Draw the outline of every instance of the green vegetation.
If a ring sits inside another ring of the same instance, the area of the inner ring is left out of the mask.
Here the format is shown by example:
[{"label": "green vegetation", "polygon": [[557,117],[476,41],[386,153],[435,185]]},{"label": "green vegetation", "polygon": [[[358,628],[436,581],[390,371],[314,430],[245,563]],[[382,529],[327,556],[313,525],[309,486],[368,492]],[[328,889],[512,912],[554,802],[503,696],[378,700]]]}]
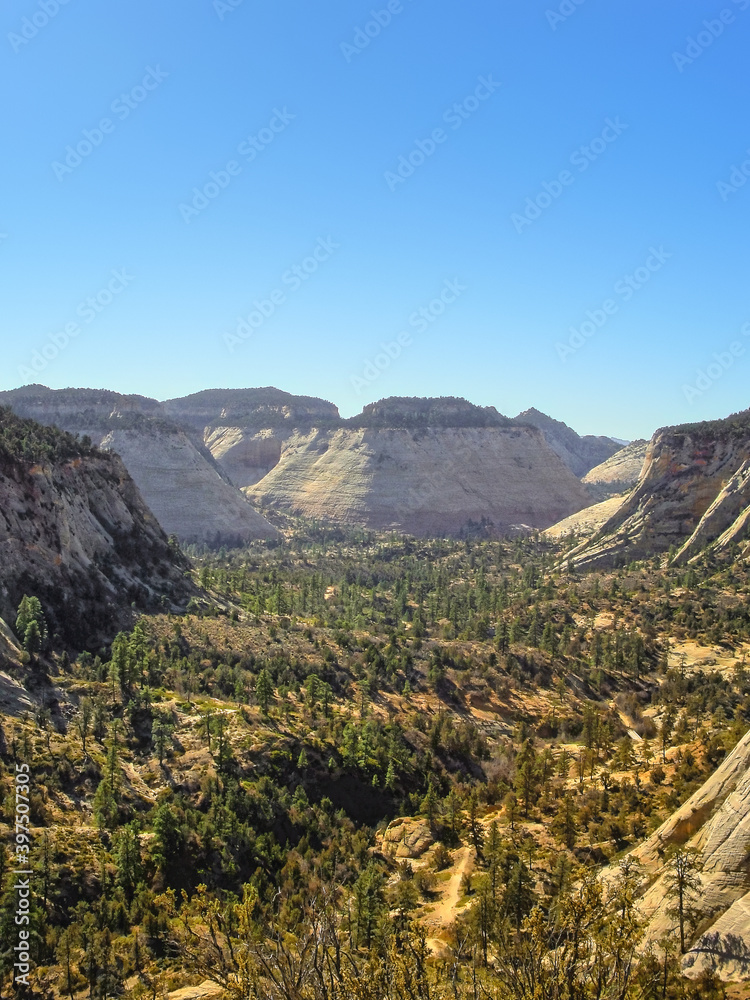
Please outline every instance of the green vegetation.
[{"label": "green vegetation", "polygon": [[[146,615],[103,650],[44,649],[44,609],[34,597],[23,597],[15,630],[39,662],[17,671],[40,705],[33,718],[3,717],[0,764],[4,824],[12,820],[14,764],[30,763],[34,870],[33,955],[42,989],[74,998],[148,997],[211,977],[233,997],[296,1000],[477,998],[719,997],[723,989],[710,976],[693,985],[680,977],[678,955],[637,951],[643,931],[633,904],[640,875],[627,861],[614,880],[600,880],[598,871],[642,840],[704,781],[749,727],[750,685],[743,653],[750,639],[747,569],[729,560],[676,571],[653,562],[581,577],[555,572],[560,552],[540,537],[506,542],[422,541],[307,525],[279,544],[194,557],[196,580],[205,591],[185,616]],[[669,900],[684,948],[692,938],[693,859],[676,855]],[[9,981],[14,900],[8,855],[0,856],[3,996]],[[683,651],[703,642],[705,663]]]},{"label": "green vegetation", "polygon": [[0,459],[4,462],[51,463],[57,461],[66,461],[92,454],[94,450],[88,438],[80,439],[53,426],[44,426],[33,421],[16,416],[9,407],[0,407]]}]

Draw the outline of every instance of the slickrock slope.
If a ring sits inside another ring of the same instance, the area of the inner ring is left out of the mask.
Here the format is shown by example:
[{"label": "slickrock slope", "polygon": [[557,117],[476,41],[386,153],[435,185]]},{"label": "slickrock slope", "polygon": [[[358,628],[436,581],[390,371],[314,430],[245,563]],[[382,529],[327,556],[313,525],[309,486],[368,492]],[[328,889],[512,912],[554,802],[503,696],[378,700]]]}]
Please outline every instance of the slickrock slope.
[{"label": "slickrock slope", "polygon": [[112,630],[119,622],[132,616],[131,601],[145,607],[181,605],[193,591],[182,566],[119,458],[82,445],[70,437],[13,416],[9,411],[0,409],[0,616],[12,622],[23,593],[36,594],[44,604],[51,630],[80,643]]},{"label": "slickrock slope", "polygon": [[750,521],[750,461],[745,461],[720,491],[703,516],[692,534],[676,555],[674,561],[678,564],[684,563],[696,558],[708,547],[723,549],[733,542],[743,542],[747,548],[748,528]]},{"label": "slickrock slope", "polygon": [[491,408],[474,407],[465,401],[387,400],[369,407],[346,426],[328,430],[301,431],[283,441],[280,461],[260,482],[245,491],[271,508],[338,523],[404,531],[415,535],[454,534],[474,525],[501,532],[523,525],[542,529],[589,504],[583,486],[547,445],[539,430],[512,425]]},{"label": "slickrock slope", "polygon": [[609,437],[588,435],[581,436],[563,422],[554,419],[534,408],[530,408],[518,415],[514,420],[518,423],[532,425],[542,431],[547,442],[551,448],[577,477],[581,478],[593,468],[599,465],[622,448],[621,444]]},{"label": "slickrock slope", "polygon": [[700,890],[697,903],[700,914],[700,936],[683,960],[683,967],[688,974],[698,975],[705,966],[715,967],[723,978],[750,977],[750,871],[748,867],[748,844],[750,840],[750,736],[749,732],[703,786],[642,845],[630,854],[643,868],[648,881],[639,906],[648,923],[646,944],[655,943],[666,933],[674,933],[677,918],[667,915],[666,864],[670,847],[686,846],[697,850],[702,869]]},{"label": "slickrock slope", "polygon": [[237,487],[253,486],[279,463],[285,440],[303,430],[341,425],[338,407],[327,401],[313,397],[293,395],[271,387],[253,389],[229,390],[208,390],[164,403],[165,412],[183,425],[200,431],[207,447],[220,468]]},{"label": "slickrock slope", "polygon": [[605,500],[609,497],[620,494],[633,488],[638,481],[645,460],[648,442],[643,439],[631,443],[614,454],[604,462],[589,471],[582,480],[592,498],[599,500]]},{"label": "slickrock slope", "polygon": [[571,515],[544,530],[544,534],[552,538],[558,539],[570,534],[585,536],[596,532],[618,511],[626,499],[624,495],[610,497],[610,498]]},{"label": "slickrock slope", "polygon": [[622,506],[593,539],[576,549],[571,555],[577,566],[615,565],[624,561],[649,557],[675,546],[679,551],[678,559],[683,562],[716,545],[724,546],[734,541],[747,546],[747,526],[750,519],[750,492],[748,488],[748,462],[750,458],[750,410],[725,420],[658,430],[649,445],[640,479]]},{"label": "slickrock slope", "polygon": [[143,430],[114,430],[101,439],[101,447],[119,454],[159,522],[168,534],[175,534],[184,542],[205,542],[212,545],[243,543],[253,539],[278,537],[278,530],[251,506],[237,488],[225,480],[182,431],[166,432]]},{"label": "slickrock slope", "polygon": [[31,386],[0,394],[0,402],[11,406],[19,414],[89,437],[103,448],[117,452],[166,533],[176,535],[184,542],[205,542],[210,544],[241,543],[252,539],[278,537],[278,531],[249,504],[240,491],[227,481],[200,440],[194,442],[182,428],[164,416],[161,403],[139,396],[124,396],[109,391],[80,389],[50,390],[42,386]]}]

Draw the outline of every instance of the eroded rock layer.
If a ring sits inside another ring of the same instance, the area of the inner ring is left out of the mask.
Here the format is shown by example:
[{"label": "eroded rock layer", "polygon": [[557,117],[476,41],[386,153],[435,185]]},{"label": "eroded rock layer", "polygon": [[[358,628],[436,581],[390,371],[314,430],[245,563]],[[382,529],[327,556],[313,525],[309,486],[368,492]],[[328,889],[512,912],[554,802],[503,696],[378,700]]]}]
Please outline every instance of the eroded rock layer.
[{"label": "eroded rock layer", "polygon": [[571,554],[574,562],[583,567],[612,565],[668,551],[673,545],[683,563],[718,545],[725,546],[733,542],[746,546],[750,501],[750,477],[747,470],[750,457],[750,410],[725,420],[659,430],[650,442],[639,481],[624,503],[595,536]]},{"label": "eroded rock layer", "polygon": [[11,406],[16,413],[90,438],[101,447],[119,453],[147,503],[166,532],[177,535],[182,542],[203,542],[211,544],[240,544],[253,539],[278,537],[277,529],[255,510],[221,472],[201,440],[202,434],[195,438],[163,413],[162,403],[139,396],[124,396],[109,391],[80,389],[50,390],[42,386],[32,386],[0,395],[0,402]]},{"label": "eroded rock layer", "polygon": [[[51,630],[83,645],[92,637],[110,632],[119,622],[132,616],[131,604],[154,609],[181,605],[194,590],[184,574],[187,568],[169,546],[167,537],[145,504],[134,482],[118,456],[72,445],[64,453],[29,459],[26,449],[0,449],[0,617],[13,622],[20,599],[25,593],[38,595],[46,609]],[[0,410],[0,434],[8,422],[7,411]]]},{"label": "eroded rock layer", "polygon": [[417,535],[452,534],[484,524],[488,529],[502,532],[522,526],[542,529],[588,504],[588,497],[577,479],[546,444],[540,432],[530,427],[424,427],[411,429],[379,427],[341,428],[325,431],[315,429],[290,436],[281,443],[281,460],[262,480],[245,491],[271,508],[337,523],[403,531]]}]

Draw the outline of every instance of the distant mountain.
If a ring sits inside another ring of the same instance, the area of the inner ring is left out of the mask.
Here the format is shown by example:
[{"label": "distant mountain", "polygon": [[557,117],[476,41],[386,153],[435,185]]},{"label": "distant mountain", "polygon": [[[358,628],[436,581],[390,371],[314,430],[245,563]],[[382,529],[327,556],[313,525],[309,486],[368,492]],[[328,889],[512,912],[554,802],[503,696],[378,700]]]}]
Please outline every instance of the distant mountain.
[{"label": "distant mountain", "polygon": [[219,389],[205,390],[185,397],[167,400],[162,404],[163,412],[185,426],[190,426],[203,432],[206,427],[226,424],[258,429],[271,427],[320,425],[329,421],[338,422],[340,418],[338,408],[330,402],[313,397],[293,395],[272,387],[252,389]]},{"label": "distant mountain", "polygon": [[0,400],[20,414],[76,432],[118,452],[164,529],[184,540],[218,544],[277,537],[278,531],[253,505],[265,504],[270,512],[297,513],[338,523],[389,528],[420,534],[544,528],[592,502],[577,477],[619,448],[610,438],[581,437],[565,425],[531,409],[512,421],[492,407],[480,407],[458,397],[421,398],[392,397],[369,404],[355,417],[343,419],[334,403],[313,397],[293,395],[274,388],[211,389],[163,402],[140,396],[90,389],[53,390],[36,385],[0,394]]},{"label": "distant mountain", "polygon": [[745,554],[750,542],[750,416],[749,410],[724,420],[660,429],[649,444],[640,480],[615,515],[605,523],[598,534],[570,554],[570,559],[580,567],[615,565],[674,549],[676,563],[686,563],[710,550],[721,551],[736,543]]},{"label": "distant mountain", "polygon": [[619,494],[634,487],[638,480],[644,463],[648,444],[645,440],[637,440],[625,446],[599,465],[590,470],[582,479],[592,499],[600,501]]},{"label": "distant mountain", "polygon": [[340,523],[401,531],[417,535],[456,534],[470,529],[501,533],[523,528],[543,528],[589,503],[584,487],[550,448],[537,428],[517,426],[492,408],[477,407],[463,399],[410,399],[399,397],[379,401],[365,408],[361,415],[332,428],[302,429],[280,441],[280,460],[263,478],[246,489],[247,494],[272,509]]},{"label": "distant mountain", "polygon": [[453,428],[504,427],[512,426],[512,421],[502,415],[492,406],[480,407],[461,397],[389,397],[365,406],[361,414],[343,422],[344,426],[362,428],[388,428],[449,427]]},{"label": "distant mountain", "polygon": [[187,565],[176,555],[119,458],[75,439],[70,434],[20,418],[8,409],[0,408],[0,589],[0,617],[12,623],[21,598],[25,593],[41,598],[51,630],[79,647],[94,647],[133,617],[132,603],[143,609],[182,607],[194,589],[185,576]]},{"label": "distant mountain", "polygon": [[563,422],[554,419],[534,408],[522,412],[515,418],[515,422],[521,424],[529,424],[541,430],[547,442],[552,449],[578,478],[585,476],[590,470],[604,461],[621,449],[622,445],[618,440],[608,437],[587,435],[581,436]]},{"label": "distant mountain", "polygon": [[221,471],[202,441],[202,435],[189,434],[182,426],[167,416],[161,402],[140,396],[126,396],[105,390],[73,389],[51,390],[41,385],[0,393],[0,405],[10,405],[16,413],[90,438],[101,447],[118,453],[162,527],[169,534],[175,534],[184,542],[205,542],[211,544],[235,544],[258,538],[276,538],[279,532],[252,507]]}]

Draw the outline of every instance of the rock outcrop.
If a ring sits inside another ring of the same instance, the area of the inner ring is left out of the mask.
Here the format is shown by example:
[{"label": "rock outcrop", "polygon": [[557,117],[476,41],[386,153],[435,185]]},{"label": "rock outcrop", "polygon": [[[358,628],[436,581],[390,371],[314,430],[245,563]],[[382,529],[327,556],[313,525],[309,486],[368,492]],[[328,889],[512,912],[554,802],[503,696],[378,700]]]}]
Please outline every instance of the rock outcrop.
[{"label": "rock outcrop", "polygon": [[164,530],[179,537],[183,543],[240,544],[253,539],[278,537],[278,532],[223,475],[199,437],[196,441],[180,426],[166,416],[160,403],[142,396],[124,396],[109,391],[80,389],[50,390],[42,386],[30,386],[23,389],[0,394],[0,402],[9,405],[19,414],[88,437],[102,448],[117,452]]},{"label": "rock outcrop", "polygon": [[544,534],[551,538],[558,539],[563,538],[567,535],[578,536],[590,536],[600,529],[619,509],[625,501],[625,495],[619,495],[595,504],[565,518],[545,530]]},{"label": "rock outcrop", "polygon": [[536,427],[541,431],[550,447],[577,477],[581,478],[593,468],[599,465],[622,448],[622,444],[606,436],[580,435],[563,422],[554,419],[533,407],[522,412],[515,418],[515,422]]},{"label": "rock outcrop", "polygon": [[750,496],[748,470],[750,458],[750,410],[725,420],[658,430],[650,443],[639,481],[624,503],[598,534],[570,554],[575,564],[582,567],[617,565],[630,560],[647,558],[675,547],[681,563],[717,547],[725,547],[733,542],[747,548],[747,529],[750,522]]},{"label": "rock outcrop", "polygon": [[671,908],[666,884],[670,850],[676,847],[687,847],[695,850],[700,870],[700,888],[696,898],[699,921],[698,936],[683,959],[683,967],[688,975],[698,975],[707,967],[713,968],[724,978],[750,978],[750,874],[748,848],[750,841],[750,736],[749,732],[701,788],[695,793],[630,856],[642,867],[647,881],[638,907],[647,923],[646,946],[675,931],[677,918],[668,912]]},{"label": "rock outcrop", "polygon": [[639,479],[645,460],[648,442],[644,440],[637,440],[620,449],[604,462],[590,470],[582,479],[592,499],[601,501],[623,493],[633,488]]},{"label": "rock outcrop", "polygon": [[8,410],[0,410],[0,616],[13,622],[20,599],[26,592],[41,598],[51,629],[81,648],[132,618],[132,604],[145,608],[183,606],[194,589],[185,575],[187,567],[169,545],[167,537],[146,505],[119,457],[82,444],[67,434],[18,418]]},{"label": "rock outcrop", "polygon": [[[345,524],[399,530],[422,535],[482,530],[491,533],[546,527],[592,503],[569,463],[591,465],[617,447],[610,439],[584,438],[546,417],[547,431],[502,416],[494,407],[479,407],[459,398],[420,399],[400,396],[367,405],[359,416],[344,421],[334,404],[313,397],[295,396],[273,388],[207,391],[164,402],[99,390],[51,390],[39,385],[0,394],[18,413],[74,431],[120,453],[128,469],[165,530],[185,542],[232,543],[277,536],[277,531],[253,506],[261,503],[276,511]],[[557,451],[546,441],[553,428]]]},{"label": "rock outcrop", "polygon": [[750,461],[746,460],[722,488],[701,518],[693,533],[676,554],[674,562],[679,565],[698,558],[704,550],[710,547],[719,550],[724,549],[733,542],[742,542],[747,546],[748,530],[750,523]]},{"label": "rock outcrop", "polygon": [[546,444],[540,432],[530,427],[433,427],[428,425],[409,429],[402,427],[365,427],[302,432],[285,439],[279,463],[246,493],[272,509],[337,523],[403,531],[414,535],[453,534],[480,528],[500,533],[520,528],[544,528],[588,504],[584,488]]}]

